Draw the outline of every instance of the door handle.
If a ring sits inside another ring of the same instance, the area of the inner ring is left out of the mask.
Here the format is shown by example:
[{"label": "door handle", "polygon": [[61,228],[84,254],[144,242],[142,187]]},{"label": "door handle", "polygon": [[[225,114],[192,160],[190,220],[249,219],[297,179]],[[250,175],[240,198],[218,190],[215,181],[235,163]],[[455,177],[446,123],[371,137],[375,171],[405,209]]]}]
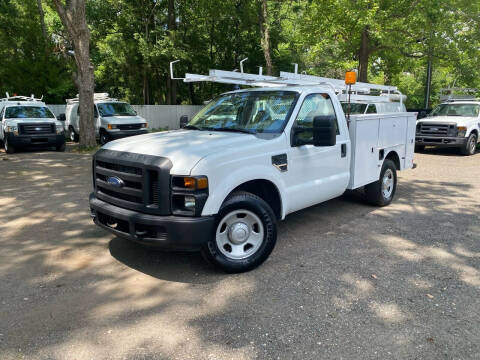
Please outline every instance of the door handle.
[{"label": "door handle", "polygon": [[344,143],[342,144],[341,145],[341,155],[342,159],[344,157],[346,157],[347,149],[347,147],[345,143]]}]

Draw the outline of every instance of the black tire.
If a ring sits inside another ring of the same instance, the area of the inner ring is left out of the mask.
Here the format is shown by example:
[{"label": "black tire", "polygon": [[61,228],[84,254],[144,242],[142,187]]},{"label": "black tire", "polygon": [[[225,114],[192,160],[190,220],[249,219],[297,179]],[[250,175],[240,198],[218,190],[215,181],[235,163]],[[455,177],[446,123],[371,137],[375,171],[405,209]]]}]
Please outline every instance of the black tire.
[{"label": "black tire", "polygon": [[[253,194],[246,192],[235,192],[226,199],[221,208],[217,216],[214,232],[211,236],[211,240],[203,247],[202,253],[205,258],[219,268],[228,273],[239,273],[248,271],[257,267],[265,261],[272,251],[275,245],[277,236],[277,227],[275,214],[269,205],[261,198]],[[238,211],[239,212],[246,211],[252,213],[258,217],[263,227],[263,239],[258,248],[253,253],[242,259],[234,259],[226,256],[219,248],[216,241],[217,231],[221,227],[223,219]]]},{"label": "black tire", "polygon": [[79,142],[79,135],[77,134],[72,126],[70,126],[69,129],[69,139],[73,142]]},{"label": "black tire", "polygon": [[60,145],[57,145],[56,147],[56,151],[59,152],[64,152],[66,148],[66,144],[64,143]]},{"label": "black tire", "polygon": [[111,139],[109,135],[105,130],[101,130],[100,133],[100,137],[99,141],[101,145],[104,145],[110,141],[111,141]]},{"label": "black tire", "polygon": [[15,153],[16,150],[15,149],[12,145],[10,145],[7,138],[5,138],[4,143],[3,145],[5,150],[7,154],[11,154]]},{"label": "black tire", "polygon": [[468,155],[466,156],[474,155],[476,151],[477,140],[477,136],[476,134],[472,132],[468,138],[467,141],[463,147],[462,145],[461,151],[463,155]]},{"label": "black tire", "polygon": [[[378,206],[384,206],[389,205],[392,201],[394,197],[396,190],[397,182],[397,178],[396,167],[393,161],[386,159],[383,164],[379,180],[373,183],[369,184],[365,186],[365,193],[367,201],[372,204]],[[392,176],[393,181],[391,190],[388,196],[385,195],[382,188],[383,180],[387,172],[388,170]]]},{"label": "black tire", "polygon": [[415,152],[423,152],[425,149],[425,145],[415,145]]}]

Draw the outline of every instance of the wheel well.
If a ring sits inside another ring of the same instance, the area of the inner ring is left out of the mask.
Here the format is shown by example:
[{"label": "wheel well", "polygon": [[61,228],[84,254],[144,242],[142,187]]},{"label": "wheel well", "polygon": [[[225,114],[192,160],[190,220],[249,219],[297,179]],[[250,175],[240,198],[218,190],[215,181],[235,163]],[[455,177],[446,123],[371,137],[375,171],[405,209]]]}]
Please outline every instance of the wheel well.
[{"label": "wheel well", "polygon": [[478,136],[479,134],[477,129],[473,129],[471,132],[471,133],[475,133],[477,136],[477,140],[478,138]]},{"label": "wheel well", "polygon": [[275,214],[279,220],[282,216],[282,207],[280,194],[276,186],[271,182],[267,180],[261,179],[256,180],[248,181],[236,187],[232,192],[239,191],[245,191],[253,194],[261,198],[271,207]]},{"label": "wheel well", "polygon": [[397,170],[400,170],[400,159],[398,155],[395,151],[390,151],[392,152],[389,152],[386,158],[394,162],[395,165]]}]

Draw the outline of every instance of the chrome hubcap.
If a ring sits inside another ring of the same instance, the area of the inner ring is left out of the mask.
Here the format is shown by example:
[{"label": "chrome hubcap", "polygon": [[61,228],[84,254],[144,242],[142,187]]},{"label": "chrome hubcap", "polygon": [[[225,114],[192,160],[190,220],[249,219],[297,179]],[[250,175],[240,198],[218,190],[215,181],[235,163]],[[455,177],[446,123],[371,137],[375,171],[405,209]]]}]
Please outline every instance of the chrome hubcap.
[{"label": "chrome hubcap", "polygon": [[246,210],[237,210],[229,213],[221,220],[217,228],[216,235],[216,244],[221,253],[228,258],[237,260],[246,258],[257,252],[263,242],[264,236],[264,227],[259,217],[253,212]]},{"label": "chrome hubcap", "polygon": [[387,169],[384,174],[382,181],[382,194],[385,199],[386,199],[390,198],[393,192],[394,186],[394,175],[392,170],[391,169]]},{"label": "chrome hubcap", "polygon": [[471,153],[475,152],[476,142],[476,141],[475,137],[472,137],[470,144],[470,151]]}]

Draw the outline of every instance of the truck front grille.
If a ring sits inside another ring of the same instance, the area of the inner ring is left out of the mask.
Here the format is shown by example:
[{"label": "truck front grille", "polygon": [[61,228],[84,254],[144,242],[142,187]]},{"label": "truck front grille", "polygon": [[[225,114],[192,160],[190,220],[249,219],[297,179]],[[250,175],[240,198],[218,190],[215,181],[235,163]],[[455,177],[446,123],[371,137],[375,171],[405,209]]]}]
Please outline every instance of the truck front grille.
[{"label": "truck front grille", "polygon": [[95,193],[97,197],[109,203],[125,208],[151,214],[166,215],[170,213],[170,178],[169,171],[172,163],[167,159],[159,157],[119,152],[101,149],[95,156],[93,165]]},{"label": "truck front grille", "polygon": [[117,128],[121,130],[137,130],[141,129],[142,125],[142,124],[138,123],[140,124],[123,124],[117,125]]},{"label": "truck front grille", "polygon": [[55,128],[55,124],[45,124],[27,123],[25,124],[20,124],[19,126],[20,134],[27,135],[38,135],[55,134],[56,130]]},{"label": "truck front grille", "polygon": [[456,124],[447,124],[437,123],[439,124],[431,123],[427,123],[421,122],[417,128],[417,134],[424,136],[456,136]]}]

